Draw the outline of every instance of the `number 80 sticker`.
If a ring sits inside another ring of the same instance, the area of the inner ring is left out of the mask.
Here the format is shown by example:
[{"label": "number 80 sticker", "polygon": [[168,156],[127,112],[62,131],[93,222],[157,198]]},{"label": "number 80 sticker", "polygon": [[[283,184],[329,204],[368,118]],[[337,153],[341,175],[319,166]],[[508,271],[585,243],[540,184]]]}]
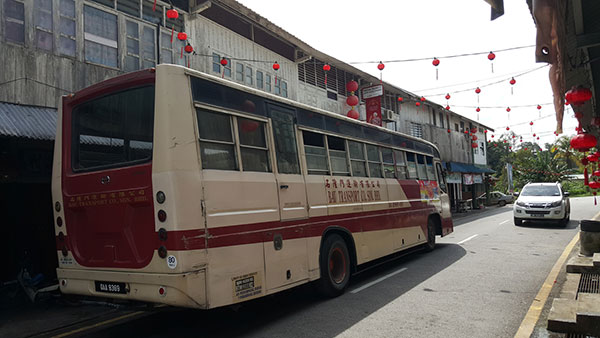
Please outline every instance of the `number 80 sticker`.
[{"label": "number 80 sticker", "polygon": [[170,254],[167,258],[167,264],[170,269],[175,269],[177,265],[177,260],[175,256],[171,255]]}]

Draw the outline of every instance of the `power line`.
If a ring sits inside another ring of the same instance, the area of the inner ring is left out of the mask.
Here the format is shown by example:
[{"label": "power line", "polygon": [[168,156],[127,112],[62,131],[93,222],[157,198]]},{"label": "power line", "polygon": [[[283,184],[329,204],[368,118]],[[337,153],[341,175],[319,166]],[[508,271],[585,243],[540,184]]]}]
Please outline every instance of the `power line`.
[{"label": "power line", "polygon": [[[383,60],[374,61],[363,61],[349,62],[349,64],[359,64],[380,63],[378,62],[389,63],[411,62],[418,61],[431,60],[435,58],[440,59],[445,59],[461,57],[481,55],[490,53],[490,51],[486,51],[484,52],[465,53],[461,54],[449,55],[437,57],[430,57],[416,58],[406,59],[388,60],[382,61]],[[535,47],[535,45],[528,45],[526,46],[521,46],[502,49],[494,51],[494,53],[509,51],[527,48]]]}]

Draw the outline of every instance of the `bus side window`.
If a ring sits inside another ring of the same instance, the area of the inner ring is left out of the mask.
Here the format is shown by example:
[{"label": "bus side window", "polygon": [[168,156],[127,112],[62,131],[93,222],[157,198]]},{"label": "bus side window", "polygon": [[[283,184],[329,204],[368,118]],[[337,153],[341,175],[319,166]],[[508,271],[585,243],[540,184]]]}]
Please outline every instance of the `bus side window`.
[{"label": "bus side window", "polygon": [[396,177],[395,173],[394,164],[394,158],[392,149],[388,148],[381,148],[382,158],[383,163],[384,175],[387,178],[394,178]]},{"label": "bus side window", "polygon": [[351,162],[352,176],[356,176],[367,177],[366,164],[363,144],[358,142],[348,141],[348,145]]},{"label": "bus side window", "polygon": [[293,115],[276,110],[276,108],[271,108],[269,112],[272,120],[273,131],[278,171],[281,174],[300,174],[300,168],[299,164]]},{"label": "bus side window", "polygon": [[237,117],[238,130],[241,156],[242,160],[242,167],[244,171],[271,172],[271,168],[266,140],[265,127],[265,123],[240,117]]},{"label": "bus side window", "polygon": [[369,171],[370,177],[377,177],[382,178],[382,168],[380,156],[379,151],[379,147],[372,145],[368,144],[366,145]]},{"label": "bus side window", "polygon": [[426,163],[427,175],[430,181],[431,180],[436,180],[434,167],[433,166],[433,161],[432,157],[426,156],[425,155]]},{"label": "bus side window", "polygon": [[440,187],[443,192],[447,192],[446,180],[441,167],[440,163],[436,163],[437,174],[438,178],[438,182]]},{"label": "bus side window", "polygon": [[350,172],[347,159],[347,155],[345,141],[344,139],[332,136],[327,136],[328,150],[329,157],[331,165],[332,173],[333,175],[350,176]]},{"label": "bus side window", "polygon": [[423,155],[417,154],[417,164],[418,176],[420,180],[426,180],[428,179],[427,176],[425,161],[425,156]]},{"label": "bus side window", "polygon": [[306,131],[303,131],[303,137],[304,145],[308,174],[315,175],[329,175],[329,169],[326,148],[325,150],[324,135]]},{"label": "bus side window", "polygon": [[408,172],[408,178],[415,179],[413,178],[418,178],[417,169],[416,159],[416,155],[413,153],[408,153],[407,151],[406,155]]},{"label": "bus side window", "polygon": [[398,150],[394,150],[394,157],[395,163],[396,177],[400,179],[406,179],[407,177],[407,170],[405,157],[404,152]]},{"label": "bus side window", "polygon": [[202,168],[207,169],[234,170],[238,170],[238,165],[235,151],[235,147],[231,122],[231,116],[202,109],[197,109],[197,114],[201,152]]}]

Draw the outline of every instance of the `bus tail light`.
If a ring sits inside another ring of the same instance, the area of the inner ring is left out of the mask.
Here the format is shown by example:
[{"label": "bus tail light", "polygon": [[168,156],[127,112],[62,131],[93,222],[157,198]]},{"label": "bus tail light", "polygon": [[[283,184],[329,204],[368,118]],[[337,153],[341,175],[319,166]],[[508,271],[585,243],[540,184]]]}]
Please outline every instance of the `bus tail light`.
[{"label": "bus tail light", "polygon": [[159,295],[163,297],[166,296],[166,291],[167,293],[166,287],[162,286],[160,286],[158,290]]},{"label": "bus tail light", "polygon": [[161,245],[158,249],[158,253],[159,257],[165,259],[167,255],[167,251],[166,247]]},{"label": "bus tail light", "polygon": [[165,211],[163,210],[159,210],[158,214],[158,218],[160,222],[165,222],[167,217],[167,215]]},{"label": "bus tail light", "polygon": [[67,280],[63,279],[62,278],[61,282],[60,282],[62,287],[66,287],[67,283]]},{"label": "bus tail light", "polygon": [[158,191],[156,195],[157,202],[160,204],[163,204],[165,202],[166,198],[166,196],[164,192],[162,191]]}]

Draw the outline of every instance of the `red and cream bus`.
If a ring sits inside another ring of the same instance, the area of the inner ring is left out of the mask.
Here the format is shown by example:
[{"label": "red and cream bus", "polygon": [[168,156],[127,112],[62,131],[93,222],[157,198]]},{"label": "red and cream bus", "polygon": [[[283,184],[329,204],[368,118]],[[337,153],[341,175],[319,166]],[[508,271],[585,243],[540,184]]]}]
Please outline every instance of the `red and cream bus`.
[{"label": "red and cream bus", "polygon": [[206,309],[232,304],[275,293],[313,280],[323,294],[334,296],[344,292],[352,274],[368,262],[418,245],[433,250],[436,235],[446,235],[454,231],[438,149],[429,142],[341,116],[176,65],[160,65],[153,69],[126,74],[100,83],[63,98],[59,112],[52,181],[60,290],[64,293],[135,300]]}]

